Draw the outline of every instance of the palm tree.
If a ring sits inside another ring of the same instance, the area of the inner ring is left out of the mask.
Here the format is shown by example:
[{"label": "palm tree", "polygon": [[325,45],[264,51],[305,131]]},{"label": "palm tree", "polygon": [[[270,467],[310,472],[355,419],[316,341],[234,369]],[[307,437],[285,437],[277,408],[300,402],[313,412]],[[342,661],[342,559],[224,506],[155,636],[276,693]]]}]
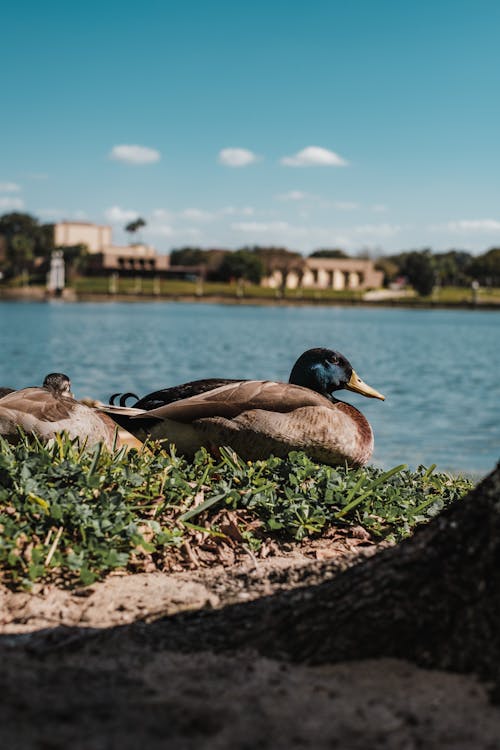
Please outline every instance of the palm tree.
[{"label": "palm tree", "polygon": [[[131,234],[131,239],[134,234],[138,232],[138,230],[145,226],[146,226],[146,221],[140,217],[139,217],[125,226],[125,231]],[[135,243],[131,241],[131,244],[135,244]]]}]

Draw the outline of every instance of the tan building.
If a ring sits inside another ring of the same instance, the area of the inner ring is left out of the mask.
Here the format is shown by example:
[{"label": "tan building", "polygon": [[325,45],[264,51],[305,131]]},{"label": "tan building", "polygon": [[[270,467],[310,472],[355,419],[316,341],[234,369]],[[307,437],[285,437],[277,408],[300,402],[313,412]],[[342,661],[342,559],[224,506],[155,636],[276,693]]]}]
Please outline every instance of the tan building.
[{"label": "tan building", "polygon": [[121,246],[112,246],[105,248],[102,252],[93,254],[90,259],[90,267],[93,271],[116,272],[133,271],[137,273],[148,272],[160,272],[170,269],[170,259],[168,255],[161,255],[157,253],[155,249],[149,246],[138,244],[139,245]]},{"label": "tan building", "polygon": [[91,256],[89,266],[93,272],[118,272],[122,271],[138,273],[145,272],[161,272],[170,268],[170,260],[168,255],[160,255],[153,247],[140,243],[123,246],[112,245],[112,231],[110,226],[81,222],[60,222],[54,225],[54,243],[56,247],[68,247],[81,244],[86,246]]},{"label": "tan building", "polygon": [[86,245],[90,254],[101,252],[112,245],[112,231],[110,226],[92,224],[87,222],[59,222],[54,225],[54,245],[57,247],[69,247],[79,245]]},{"label": "tan building", "polygon": [[368,259],[342,258],[318,258],[308,257],[295,264],[287,271],[276,269],[262,281],[262,285],[272,288],[279,288],[283,286],[284,275],[286,288],[295,289],[302,288],[306,289],[363,290],[382,287],[384,275],[382,271],[375,270],[373,261]]}]

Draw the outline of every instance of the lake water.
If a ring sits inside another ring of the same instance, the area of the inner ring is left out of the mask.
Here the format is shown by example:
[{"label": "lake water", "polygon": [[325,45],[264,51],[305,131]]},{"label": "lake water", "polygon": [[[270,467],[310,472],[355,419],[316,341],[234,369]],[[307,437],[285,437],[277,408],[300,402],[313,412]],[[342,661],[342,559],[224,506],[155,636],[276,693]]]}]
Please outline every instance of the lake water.
[{"label": "lake water", "polygon": [[437,464],[439,470],[482,475],[492,469],[500,456],[500,423],[498,406],[500,393],[500,313],[487,311],[417,310],[338,307],[273,307],[175,303],[44,303],[0,302],[0,384],[17,388],[40,383],[49,371],[64,371],[71,377],[75,394],[107,400],[112,392],[130,390],[142,395],[149,391],[193,379],[213,376],[287,380],[292,365],[301,352],[313,346],[324,346],[342,351],[362,378],[388,398],[384,403],[344,391],[345,399],[360,408],[372,424],[375,436],[374,464],[386,468],[404,462],[411,466]]}]

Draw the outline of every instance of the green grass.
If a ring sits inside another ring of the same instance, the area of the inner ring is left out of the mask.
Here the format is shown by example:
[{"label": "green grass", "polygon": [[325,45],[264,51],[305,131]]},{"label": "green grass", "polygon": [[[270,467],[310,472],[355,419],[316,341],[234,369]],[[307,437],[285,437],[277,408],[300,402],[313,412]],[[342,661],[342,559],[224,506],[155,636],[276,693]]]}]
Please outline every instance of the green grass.
[{"label": "green grass", "polygon": [[232,542],[257,552],[264,539],[271,536],[281,540],[298,540],[321,533],[332,525],[362,525],[377,541],[386,538],[399,541],[470,489],[471,482],[422,468],[413,473],[401,465],[387,472],[374,468],[352,470],[315,464],[302,453],[291,453],[286,460],[272,457],[266,461],[244,462],[232,451],[224,448],[217,460],[201,449],[191,463],[154,445],[151,450],[110,452],[98,445],[92,452],[83,451],[63,435],[51,446],[42,446],[36,439],[24,437],[14,446],[0,438],[0,571],[4,582],[13,587],[28,587],[35,581],[50,580],[62,585],[86,585],[116,569],[141,570],[168,569],[168,559],[182,545],[202,545],[207,542],[224,544],[228,540],[224,516],[232,516]]},{"label": "green grass", "polygon": [[[237,283],[205,282],[201,285],[193,281],[171,279],[155,281],[151,278],[143,278],[139,285],[134,277],[121,276],[117,281],[116,294],[130,296],[136,299],[144,298],[171,299],[186,297],[218,297],[229,300],[242,299],[246,301],[283,299],[292,302],[296,301],[317,302],[354,302],[362,300],[363,292],[355,290],[343,290],[337,291],[329,289],[319,290],[307,289],[299,290],[287,289],[283,296],[280,291],[246,283],[242,288]],[[474,301],[472,291],[469,287],[439,287],[430,296],[405,298],[393,300],[390,304],[405,306],[412,304],[433,305],[431,304],[469,305]],[[68,285],[79,295],[109,295],[111,300],[110,283],[108,276],[80,276],[71,280]],[[477,292],[476,303],[500,305],[500,289],[481,287]],[[19,278],[8,282],[0,283],[0,290],[25,286]]]},{"label": "green grass", "polygon": [[[133,277],[120,277],[117,282],[116,293],[122,295],[134,295],[166,297],[199,296],[217,296],[230,299],[239,298],[250,299],[266,299],[273,300],[282,296],[279,290],[272,289],[247,283],[242,287],[236,283],[205,282],[201,285],[194,281],[162,279],[156,283],[150,278],[143,278],[139,286]],[[340,291],[328,290],[293,290],[287,289],[283,297],[288,300],[307,299],[312,300],[359,299],[362,293],[351,290]],[[92,277],[77,277],[71,284],[77,294],[109,294],[109,279],[105,277]]]},{"label": "green grass", "polygon": [[437,302],[447,304],[471,304],[475,299],[478,304],[484,303],[500,304],[500,289],[496,288],[492,288],[480,287],[474,299],[472,290],[468,287],[436,287],[431,295],[419,298],[421,300],[425,302]]}]

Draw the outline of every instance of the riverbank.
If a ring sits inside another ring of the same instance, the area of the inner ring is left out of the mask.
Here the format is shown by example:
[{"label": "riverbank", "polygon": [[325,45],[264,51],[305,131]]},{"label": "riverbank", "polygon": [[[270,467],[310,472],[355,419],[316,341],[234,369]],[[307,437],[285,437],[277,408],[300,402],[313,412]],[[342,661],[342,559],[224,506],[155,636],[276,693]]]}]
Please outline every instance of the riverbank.
[{"label": "riverbank", "polygon": [[311,306],[386,307],[402,309],[433,309],[500,310],[500,298],[480,298],[476,300],[468,299],[466,289],[462,299],[449,299],[445,297],[423,298],[413,296],[389,295],[376,297],[371,294],[364,296],[334,296],[321,292],[300,296],[293,294],[268,296],[246,295],[229,290],[225,293],[166,293],[158,294],[127,292],[121,293],[78,291],[70,287],[66,288],[60,296],[49,295],[44,286],[31,286],[14,288],[0,287],[0,301],[28,301],[38,302],[58,300],[64,302],[112,302],[172,302],[267,306],[277,307],[284,306]]}]

